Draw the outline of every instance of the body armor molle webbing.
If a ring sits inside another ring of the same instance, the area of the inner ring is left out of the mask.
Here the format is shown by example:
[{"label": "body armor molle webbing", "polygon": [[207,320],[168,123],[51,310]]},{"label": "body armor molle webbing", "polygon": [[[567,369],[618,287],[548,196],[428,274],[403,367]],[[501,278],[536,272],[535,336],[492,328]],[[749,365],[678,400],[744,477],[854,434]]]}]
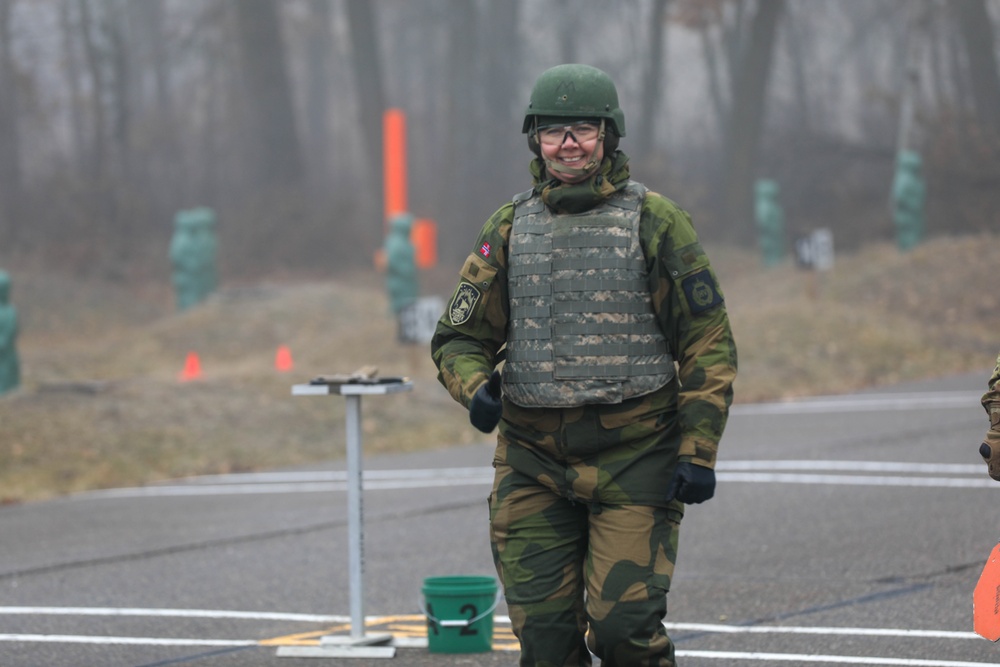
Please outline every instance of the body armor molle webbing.
[{"label": "body armor molle webbing", "polygon": [[674,365],[653,310],[643,252],[639,243],[638,226],[645,187],[632,181],[625,189],[614,194],[603,204],[583,214],[554,214],[543,204],[540,196],[526,193],[515,198],[515,215],[510,240],[509,282],[510,320],[504,376],[505,397],[523,407],[572,407],[592,403],[615,403],[662,388],[673,377]]}]

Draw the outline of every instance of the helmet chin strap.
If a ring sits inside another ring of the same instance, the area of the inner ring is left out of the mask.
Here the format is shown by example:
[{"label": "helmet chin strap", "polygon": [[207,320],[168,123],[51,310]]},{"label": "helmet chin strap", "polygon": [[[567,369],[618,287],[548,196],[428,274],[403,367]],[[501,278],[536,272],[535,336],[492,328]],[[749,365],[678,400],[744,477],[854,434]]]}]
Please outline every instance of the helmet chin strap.
[{"label": "helmet chin strap", "polygon": [[[603,117],[600,122],[600,128],[596,143],[590,159],[582,168],[569,167],[564,165],[559,164],[552,160],[544,159],[544,163],[548,171],[557,173],[572,177],[587,177],[594,173],[599,165],[598,161],[594,157],[597,153],[597,146],[602,145],[605,137],[605,120]],[[535,123],[535,127],[536,141],[541,145],[536,116]]]}]

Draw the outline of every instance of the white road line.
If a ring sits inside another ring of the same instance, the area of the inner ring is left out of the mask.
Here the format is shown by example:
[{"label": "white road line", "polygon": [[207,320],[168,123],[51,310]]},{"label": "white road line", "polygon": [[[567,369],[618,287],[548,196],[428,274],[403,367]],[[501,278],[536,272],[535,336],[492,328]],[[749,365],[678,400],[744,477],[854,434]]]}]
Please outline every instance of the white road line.
[{"label": "white road line", "polygon": [[676,650],[677,657],[700,658],[724,660],[771,661],[784,662],[822,663],[843,664],[874,665],[889,665],[907,667],[981,667],[998,663],[939,660],[849,656],[835,655],[794,654],[774,653],[701,651]]},{"label": "white road line", "polygon": [[[726,660],[771,661],[840,664],[883,665],[906,667],[981,667],[997,663],[924,659],[888,658],[869,656],[860,657],[856,656],[804,654],[686,650],[676,650],[676,657]],[[177,638],[155,638],[108,636],[18,634],[0,634],[0,642],[39,643],[66,643],[108,645],[236,647],[265,646],[272,649],[274,644],[261,644],[259,640],[224,640]]]},{"label": "white road line", "polygon": [[[274,620],[309,623],[350,623],[350,616],[340,615],[255,611],[159,608],[87,607],[0,606],[0,615],[147,617],[232,619],[247,620]],[[693,631],[717,634],[803,634],[913,638],[982,639],[976,633],[964,631],[928,630],[897,628],[835,627],[711,624],[683,622],[665,622],[664,627],[671,631]],[[365,616],[366,624],[377,625],[384,622],[397,620],[399,615],[383,616]],[[493,622],[503,625],[510,625],[509,616],[496,614]]]},{"label": "white road line", "polygon": [[[39,607],[0,607],[0,615],[52,615],[186,617],[230,619],[281,620],[307,622],[350,622],[347,616],[268,612],[184,609]],[[722,634],[802,634],[832,636],[931,638],[958,640],[981,639],[977,634],[968,632],[882,628],[782,626],[734,626],[719,624],[682,623],[663,623],[667,629],[673,631],[697,631]],[[992,663],[940,660],[781,653],[678,650],[677,657],[731,660],[878,665],[894,665],[904,667],[981,667]],[[260,640],[102,636],[80,635],[0,634],[0,642],[25,643],[69,643],[103,645],[177,646],[233,647],[262,645]],[[384,621],[398,621],[399,616],[379,617],[365,617],[368,623],[377,624]],[[509,616],[497,616],[494,621],[500,624],[509,624]]]},{"label": "white road line", "polygon": [[[966,464],[843,461],[756,460],[752,461],[721,461],[717,467],[719,481],[748,483],[813,484],[900,487],[969,488],[1000,489],[999,485],[982,474],[982,466]],[[330,474],[313,473],[251,473],[243,483],[238,475],[228,475],[223,483],[203,483],[200,478],[189,478],[183,483],[90,491],[70,496],[77,500],[272,494],[324,493],[346,491],[347,481],[318,481],[330,478]],[[363,488],[368,491],[467,486],[489,486],[493,480],[493,468],[476,468],[421,470],[380,470],[375,474],[363,473]],[[816,474],[845,472],[866,473],[903,473],[899,475]],[[794,473],[788,471],[813,471]]]},{"label": "white road line", "polygon": [[918,473],[941,475],[946,473],[953,474],[981,475],[984,467],[980,464],[952,464],[874,461],[820,460],[746,460],[726,461],[719,461],[716,470],[724,471],[766,470],[770,471],[785,470],[811,470],[834,471]]},{"label": "white road line", "polygon": [[[241,483],[252,483],[343,482],[347,480],[347,472],[343,470],[323,471],[232,473],[228,474],[195,476],[174,480],[175,483],[214,484]],[[463,478],[482,476],[492,476],[494,468],[483,466],[478,467],[423,469],[372,469],[363,471],[364,480],[404,479],[420,479]]]},{"label": "white road line", "polygon": [[[47,607],[25,606],[0,607],[0,615],[38,615],[99,616],[118,616],[127,617],[132,616],[155,617],[272,620],[304,622],[337,623],[350,622],[350,616],[271,612],[220,610],[136,608],[96,607]],[[370,620],[377,620],[374,616]]]},{"label": "white road line", "polygon": [[828,636],[836,635],[843,636],[862,636],[920,638],[970,639],[981,640],[980,636],[973,632],[959,631],[903,629],[889,628],[832,627],[789,626],[740,626],[716,624],[682,623],[665,622],[665,628],[672,631],[695,631],[722,634],[812,634]]},{"label": "white road line", "polygon": [[163,638],[124,637],[108,636],[13,634],[0,634],[0,642],[67,643],[113,645],[144,645],[167,646],[211,646],[220,647],[253,646],[260,644],[258,640],[219,640],[209,639]]},{"label": "white road line", "polygon": [[[909,472],[933,474],[958,474],[981,475],[983,466],[976,464],[954,464],[874,461],[820,460],[737,460],[719,462],[716,470],[803,470],[885,472]],[[319,483],[346,482],[346,470],[329,471],[287,472],[265,472],[188,477],[175,480],[174,484],[198,484],[207,485],[230,484]],[[363,470],[363,479],[368,482],[391,480],[433,480],[454,479],[466,481],[476,481],[485,477],[492,478],[493,468],[485,466],[460,468]]]},{"label": "white road line", "polygon": [[752,404],[735,404],[730,411],[730,415],[746,415],[750,416],[767,415],[833,413],[844,412],[899,411],[946,409],[981,409],[980,401],[982,394],[977,392],[913,392],[909,393],[832,396],[824,396],[777,402]]},{"label": "white road line", "polygon": [[857,486],[912,487],[959,488],[985,488],[1000,489],[1000,485],[988,478],[982,479],[935,477],[905,477],[846,475],[829,475],[809,474],[720,472],[717,476],[719,481],[753,483],[806,484],[848,485]]},{"label": "white road line", "polygon": [[[170,486],[155,486],[100,490],[84,492],[70,496],[75,499],[115,499],[149,497],[230,495],[265,494],[322,493],[347,490],[347,482],[303,482],[301,483],[267,483],[204,485],[197,484]],[[493,482],[492,469],[488,475],[458,479],[447,478],[439,479],[401,479],[393,481],[384,481],[363,479],[364,490],[396,490],[418,488],[438,488],[456,486],[482,485],[487,487]]]}]

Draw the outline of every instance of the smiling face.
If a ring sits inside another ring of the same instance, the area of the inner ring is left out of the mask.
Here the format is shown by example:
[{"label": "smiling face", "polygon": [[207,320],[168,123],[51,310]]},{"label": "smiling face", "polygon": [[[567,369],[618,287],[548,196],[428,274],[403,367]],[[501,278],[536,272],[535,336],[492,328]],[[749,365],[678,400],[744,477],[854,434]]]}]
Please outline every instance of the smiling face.
[{"label": "smiling face", "polygon": [[[591,176],[604,157],[603,140],[600,124],[587,121],[572,124],[539,128],[537,137],[542,156],[551,175],[564,183],[576,183],[584,181]],[[588,169],[585,165],[594,165]]]}]

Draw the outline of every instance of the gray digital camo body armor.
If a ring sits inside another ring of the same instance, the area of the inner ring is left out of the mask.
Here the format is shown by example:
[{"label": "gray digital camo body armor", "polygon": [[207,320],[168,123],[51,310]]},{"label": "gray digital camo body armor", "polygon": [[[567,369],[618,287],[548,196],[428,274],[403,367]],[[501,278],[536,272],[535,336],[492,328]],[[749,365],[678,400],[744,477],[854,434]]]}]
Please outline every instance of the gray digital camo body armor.
[{"label": "gray digital camo body armor", "polygon": [[510,314],[503,382],[505,398],[522,407],[568,408],[589,404],[612,404],[662,388],[674,376],[674,364],[654,312],[643,251],[639,242],[639,221],[646,188],[633,180],[625,187],[600,205],[582,214],[554,214],[532,190],[516,196],[513,223],[509,244],[508,282]]}]

